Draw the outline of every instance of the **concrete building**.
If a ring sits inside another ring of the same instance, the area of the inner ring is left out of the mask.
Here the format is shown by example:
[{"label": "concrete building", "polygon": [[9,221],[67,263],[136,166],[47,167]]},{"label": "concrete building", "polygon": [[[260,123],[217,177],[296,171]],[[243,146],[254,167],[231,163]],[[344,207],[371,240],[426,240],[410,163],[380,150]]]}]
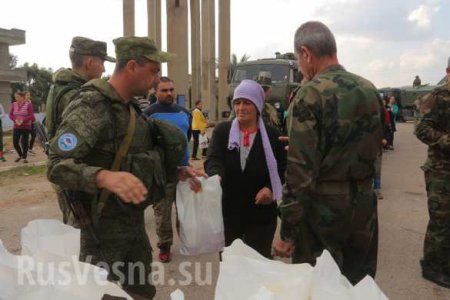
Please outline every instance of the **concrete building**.
[{"label": "concrete building", "polygon": [[17,29],[11,29],[9,30],[0,28],[0,102],[6,110],[9,108],[11,97],[12,90],[11,87],[11,82],[16,81],[26,81],[27,77],[25,70],[11,70],[9,64],[9,46],[16,45],[25,44],[25,31]]}]

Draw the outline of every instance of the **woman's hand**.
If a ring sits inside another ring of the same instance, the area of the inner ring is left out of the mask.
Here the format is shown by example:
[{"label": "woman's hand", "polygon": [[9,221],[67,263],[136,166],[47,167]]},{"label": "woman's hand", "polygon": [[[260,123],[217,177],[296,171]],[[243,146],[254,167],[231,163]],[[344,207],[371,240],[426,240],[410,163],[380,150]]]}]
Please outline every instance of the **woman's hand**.
[{"label": "woman's hand", "polygon": [[295,249],[295,248],[294,244],[290,242],[286,242],[281,240],[276,240],[274,243],[273,247],[274,253],[275,256],[284,257],[291,257]]},{"label": "woman's hand", "polygon": [[272,191],[268,188],[267,187],[263,187],[257,194],[255,198],[255,204],[258,205],[267,205],[273,203],[273,195]]},{"label": "woman's hand", "polygon": [[201,177],[208,178],[208,176],[204,171],[199,169],[195,169],[189,166],[178,167],[177,179],[181,181],[188,181],[190,185],[192,191],[197,192],[195,193],[200,192],[202,188],[201,183],[197,178],[197,177]]}]

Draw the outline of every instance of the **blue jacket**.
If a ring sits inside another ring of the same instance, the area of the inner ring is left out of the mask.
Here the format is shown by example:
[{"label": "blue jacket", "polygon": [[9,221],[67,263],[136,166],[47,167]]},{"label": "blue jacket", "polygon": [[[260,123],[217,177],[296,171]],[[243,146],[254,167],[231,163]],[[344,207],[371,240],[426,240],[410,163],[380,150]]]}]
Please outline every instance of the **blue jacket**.
[{"label": "blue jacket", "polygon": [[190,137],[191,131],[191,115],[189,111],[175,103],[169,104],[163,104],[158,101],[151,105],[144,111],[144,115],[150,118],[161,119],[169,122],[175,125],[185,134],[186,138],[186,151],[182,163],[183,167],[189,165],[189,151],[188,142]]}]

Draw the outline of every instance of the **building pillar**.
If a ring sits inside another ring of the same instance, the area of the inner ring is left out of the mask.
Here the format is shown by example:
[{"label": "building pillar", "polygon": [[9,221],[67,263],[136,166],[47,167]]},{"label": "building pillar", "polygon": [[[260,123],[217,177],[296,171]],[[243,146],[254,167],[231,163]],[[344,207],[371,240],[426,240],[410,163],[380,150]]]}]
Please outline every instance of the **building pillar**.
[{"label": "building pillar", "polygon": [[134,36],[135,34],[135,1],[133,0],[123,0],[123,35],[126,36]]},{"label": "building pillar", "polygon": [[147,6],[148,28],[148,37],[149,37],[154,40],[158,48],[161,50],[161,0],[147,0]]},{"label": "building pillar", "polygon": [[190,0],[191,26],[191,106],[192,108],[197,100],[201,99],[201,48],[200,15],[200,4],[199,0]]},{"label": "building pillar", "polygon": [[177,97],[184,97],[185,102],[184,106],[189,108],[188,97],[188,18],[187,20],[188,12],[187,0],[166,0],[167,14],[167,51],[176,55],[168,62],[168,76],[174,81]]},{"label": "building pillar", "polygon": [[205,101],[206,107],[209,111],[209,118],[212,120],[217,120],[217,102],[215,90],[215,47],[215,1],[207,0],[202,0],[201,12],[202,18],[202,89],[201,93],[202,97]]},{"label": "building pillar", "polygon": [[218,41],[219,45],[219,63],[218,102],[219,119],[224,119],[222,113],[229,110],[228,102],[227,99],[229,90],[228,77],[229,70],[230,66],[230,0],[220,0],[219,3],[219,32],[218,30],[219,37]]}]

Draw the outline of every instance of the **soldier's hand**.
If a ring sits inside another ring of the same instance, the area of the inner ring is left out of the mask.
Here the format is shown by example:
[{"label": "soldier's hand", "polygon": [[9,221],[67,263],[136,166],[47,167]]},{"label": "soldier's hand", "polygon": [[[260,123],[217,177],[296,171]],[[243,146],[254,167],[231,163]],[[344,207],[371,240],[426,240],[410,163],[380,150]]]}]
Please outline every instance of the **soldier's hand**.
[{"label": "soldier's hand", "polygon": [[177,178],[182,181],[184,181],[188,180],[189,183],[192,191],[196,192],[200,192],[202,188],[201,183],[198,179],[197,177],[201,177],[208,178],[208,176],[204,171],[199,169],[195,169],[189,166],[184,166],[178,168]]},{"label": "soldier's hand", "polygon": [[127,172],[121,172],[119,171],[115,172],[107,170],[102,170],[97,173],[96,178],[97,186],[100,188],[104,188],[117,195],[123,202],[128,203],[138,204],[144,201],[148,192],[142,181],[132,174]]},{"label": "soldier's hand", "polygon": [[263,187],[257,194],[255,198],[255,204],[258,205],[267,205],[272,203],[273,201],[273,195],[272,191],[268,188],[267,187]]},{"label": "soldier's hand", "polygon": [[273,246],[274,255],[276,256],[283,257],[291,257],[292,253],[294,252],[295,247],[293,243],[289,242],[282,241],[281,239],[277,239],[274,243]]}]

